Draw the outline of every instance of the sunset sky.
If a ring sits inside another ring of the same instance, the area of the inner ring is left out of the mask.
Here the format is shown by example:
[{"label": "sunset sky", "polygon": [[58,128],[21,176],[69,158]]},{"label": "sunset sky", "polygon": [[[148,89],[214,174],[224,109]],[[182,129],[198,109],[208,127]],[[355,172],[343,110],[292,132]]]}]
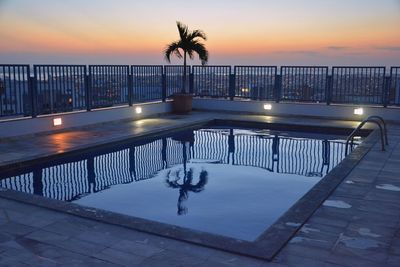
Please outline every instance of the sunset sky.
[{"label": "sunset sky", "polygon": [[[142,64],[166,64],[161,53],[166,44],[178,38],[175,22],[179,20],[185,23],[192,29],[203,29],[208,37],[206,45],[210,53],[209,64],[252,65],[400,65],[400,0],[225,0],[36,0],[0,0],[0,63],[17,63]],[[180,63],[175,59],[172,63]]]}]

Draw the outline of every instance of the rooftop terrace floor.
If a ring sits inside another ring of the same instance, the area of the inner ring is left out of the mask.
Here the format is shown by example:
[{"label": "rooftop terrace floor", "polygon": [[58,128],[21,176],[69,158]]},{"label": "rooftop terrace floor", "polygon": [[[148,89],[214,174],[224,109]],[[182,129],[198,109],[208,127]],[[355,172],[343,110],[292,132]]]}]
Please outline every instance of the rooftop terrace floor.
[{"label": "rooftop terrace floor", "polygon": [[[400,266],[400,125],[389,125],[389,145],[386,151],[381,151],[378,141],[333,193],[325,204],[320,206],[312,216],[275,258],[272,262],[268,262],[201,246],[144,233],[118,226],[112,225],[3,198],[0,198],[0,266],[55,266],[59,265],[98,266],[269,266]],[[7,139],[0,139],[0,168],[5,165],[49,155],[102,144],[156,131],[184,126],[194,122],[203,122],[213,118],[240,119],[267,122],[311,125],[355,127],[359,122],[273,117],[267,116],[206,113],[197,112],[187,116],[169,115],[157,118],[104,124],[57,133]]]}]

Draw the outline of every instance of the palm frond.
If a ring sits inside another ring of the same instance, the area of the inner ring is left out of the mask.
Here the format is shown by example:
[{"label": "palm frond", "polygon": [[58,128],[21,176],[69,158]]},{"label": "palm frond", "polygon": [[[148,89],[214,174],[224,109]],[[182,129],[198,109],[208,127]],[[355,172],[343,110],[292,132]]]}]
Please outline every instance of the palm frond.
[{"label": "palm frond", "polygon": [[202,65],[204,65],[206,64],[208,60],[209,54],[203,43],[197,42],[193,44],[193,51],[194,51],[198,54],[199,58],[201,61]]},{"label": "palm frond", "polygon": [[193,60],[194,56],[194,51],[192,49],[188,49],[187,52],[190,59]]},{"label": "palm frond", "polygon": [[176,21],[179,33],[181,40],[186,40],[188,36],[189,30],[188,31],[188,26],[178,21]]},{"label": "palm frond", "polygon": [[195,30],[191,32],[188,37],[189,40],[193,40],[197,38],[200,38],[204,40],[207,40],[207,37],[205,33],[201,30]]},{"label": "palm frond", "polygon": [[180,46],[179,42],[173,42],[166,46],[166,47],[164,51],[164,55],[166,60],[169,62],[171,62],[171,54],[174,53],[178,58],[182,58],[182,56],[179,51]]}]

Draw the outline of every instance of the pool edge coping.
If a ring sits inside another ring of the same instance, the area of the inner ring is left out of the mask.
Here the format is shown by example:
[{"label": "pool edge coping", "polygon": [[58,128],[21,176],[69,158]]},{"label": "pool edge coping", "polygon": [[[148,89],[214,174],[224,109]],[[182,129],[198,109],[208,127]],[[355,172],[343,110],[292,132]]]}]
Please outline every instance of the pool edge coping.
[{"label": "pool edge coping", "polygon": [[[370,150],[378,140],[377,130],[373,130],[368,136],[356,149],[345,158],[301,198],[296,202],[254,241],[246,241],[167,224],[94,208],[20,192],[9,189],[0,189],[0,197],[73,215],[101,222],[120,226],[135,230],[221,250],[261,259],[271,261],[290,240],[303,225],[332,193]],[[103,142],[92,144],[67,152],[68,156],[96,149],[100,147],[112,146],[130,141],[138,141],[145,138],[163,135],[167,132],[171,133],[185,129],[195,128],[215,122],[216,123],[224,121],[218,118],[213,118],[184,124],[178,128],[171,126],[169,130],[157,129],[129,137],[115,138],[109,142]],[[265,125],[285,125],[280,123],[257,122],[231,119],[227,122]],[[57,153],[38,160],[46,161],[63,156]],[[300,223],[296,226],[288,226],[287,222]],[[34,164],[35,159],[28,162]],[[311,125],[303,124],[305,128]],[[344,127],[335,127],[345,129]],[[327,127],[319,126],[326,129]]]}]

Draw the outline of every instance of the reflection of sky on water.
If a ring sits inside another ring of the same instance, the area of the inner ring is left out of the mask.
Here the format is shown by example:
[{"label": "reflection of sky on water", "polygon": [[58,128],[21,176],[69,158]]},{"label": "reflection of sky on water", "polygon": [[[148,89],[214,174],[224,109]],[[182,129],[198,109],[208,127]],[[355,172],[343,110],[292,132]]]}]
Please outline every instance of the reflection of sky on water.
[{"label": "reflection of sky on water", "polygon": [[234,166],[226,164],[212,164],[204,162],[202,163],[188,163],[187,169],[193,168],[193,184],[198,183],[201,170],[208,171],[208,182],[204,185],[204,190],[198,193],[188,192],[188,198],[183,204],[189,210],[186,214],[181,216],[177,214],[177,202],[179,195],[179,189],[169,188],[166,184],[165,180],[169,171],[183,170],[182,165],[160,171],[153,179],[145,180],[140,182],[114,186],[107,190],[85,196],[74,203],[156,221],[180,226],[192,229],[231,237],[246,240],[254,240],[269,226],[273,223],[314,185],[322,178],[318,177],[306,177],[298,175],[275,173],[259,168],[244,166]]}]

